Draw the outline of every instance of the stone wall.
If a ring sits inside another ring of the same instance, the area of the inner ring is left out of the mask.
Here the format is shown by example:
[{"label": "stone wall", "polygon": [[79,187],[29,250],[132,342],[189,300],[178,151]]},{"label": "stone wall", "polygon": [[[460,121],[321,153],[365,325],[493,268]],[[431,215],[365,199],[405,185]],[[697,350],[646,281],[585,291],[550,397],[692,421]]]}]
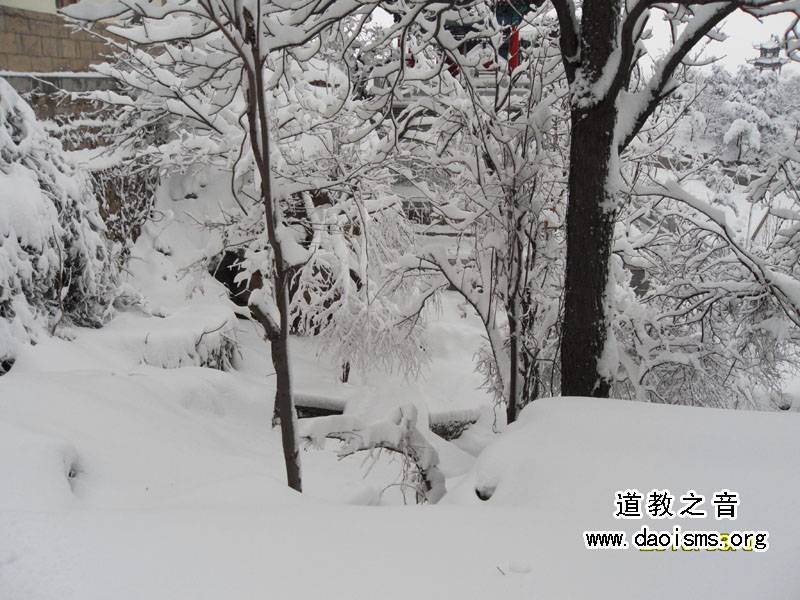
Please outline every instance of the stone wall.
[{"label": "stone wall", "polygon": [[59,15],[49,14],[0,6],[0,71],[48,73],[60,71],[85,72],[89,70],[89,64],[103,62],[102,56],[109,51],[101,41],[83,32],[72,32]]},{"label": "stone wall", "polygon": [[0,6],[0,75],[30,103],[39,119],[45,120],[68,119],[88,109],[89,105],[84,101],[68,99],[57,92],[82,92],[99,89],[115,89],[115,83],[111,79],[89,71],[90,64],[104,62],[104,55],[109,54],[109,48],[100,40],[84,32],[73,32],[59,15],[8,7]]}]

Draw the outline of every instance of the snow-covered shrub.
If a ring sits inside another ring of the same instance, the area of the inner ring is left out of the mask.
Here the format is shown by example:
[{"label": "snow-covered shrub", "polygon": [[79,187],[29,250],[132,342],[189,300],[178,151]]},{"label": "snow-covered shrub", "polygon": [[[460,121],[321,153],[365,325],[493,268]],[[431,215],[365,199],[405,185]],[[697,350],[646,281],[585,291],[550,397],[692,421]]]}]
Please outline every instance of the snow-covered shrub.
[{"label": "snow-covered shrub", "polygon": [[17,344],[35,340],[43,327],[52,330],[62,321],[98,327],[106,318],[113,298],[115,270],[103,223],[86,175],[76,170],[65,161],[61,145],[47,134],[29,106],[5,80],[0,79],[0,359],[7,369],[14,360]]},{"label": "snow-covered shrub", "polygon": [[126,252],[139,236],[143,225],[150,218],[159,181],[159,174],[157,168],[145,166],[133,170],[128,162],[115,164],[107,168],[90,171],[95,194],[99,202],[99,208],[107,229],[109,239],[120,243]]},{"label": "snow-covered shrub", "polygon": [[[153,331],[148,331],[141,349],[141,363],[160,368],[171,369],[187,366],[197,366],[221,370],[230,369],[238,347],[236,341],[236,315],[224,308],[203,308],[195,306],[191,325],[183,315],[173,315],[164,319],[161,328]],[[222,319],[219,325],[206,326],[207,321],[215,316],[217,312]]]},{"label": "snow-covered shrub", "polygon": [[800,78],[794,77],[776,79],[774,75],[761,73],[749,66],[742,66],[734,75],[723,68],[715,68],[707,75],[700,77],[696,80],[698,95],[692,107],[692,113],[702,115],[704,127],[696,146],[726,161],[758,163],[768,158],[768,154],[775,148],[792,142],[796,134],[798,120],[790,107],[794,105]]},{"label": "snow-covered shrub", "polygon": [[315,447],[323,449],[325,438],[340,439],[343,443],[338,456],[343,457],[362,451],[370,452],[376,449],[385,449],[402,454],[414,468],[403,483],[415,490],[418,503],[427,502],[436,503],[446,494],[446,483],[444,475],[439,467],[439,454],[418,428],[418,409],[413,403],[395,407],[385,419],[371,424],[365,424],[357,417],[350,415],[334,415],[305,419],[299,436]]},{"label": "snow-covered shrub", "polygon": [[[137,112],[125,110],[113,105],[108,106],[93,99],[92,94],[73,94],[55,91],[54,96],[68,107],[66,111],[41,122],[46,132],[59,140],[64,148],[72,154],[71,159],[88,171],[93,190],[98,202],[100,214],[105,224],[108,239],[121,245],[120,261],[126,260],[131,247],[141,233],[141,228],[151,216],[157,188],[160,182],[160,167],[145,149],[165,138],[167,125],[161,122],[141,123]],[[102,96],[109,94],[104,91],[97,93]]]},{"label": "snow-covered shrub", "polygon": [[737,160],[750,149],[757,151],[761,149],[761,136],[757,126],[751,122],[741,118],[737,118],[730,126],[723,137],[723,143],[734,148],[737,154]]}]

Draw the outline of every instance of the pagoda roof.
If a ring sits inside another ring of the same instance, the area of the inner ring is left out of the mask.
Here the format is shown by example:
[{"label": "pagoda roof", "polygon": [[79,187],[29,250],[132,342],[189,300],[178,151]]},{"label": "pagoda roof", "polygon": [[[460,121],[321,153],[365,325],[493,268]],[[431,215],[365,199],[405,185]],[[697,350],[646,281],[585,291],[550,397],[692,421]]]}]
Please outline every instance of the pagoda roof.
[{"label": "pagoda roof", "polygon": [[756,49],[762,49],[766,50],[773,49],[781,49],[785,47],[784,41],[780,39],[777,35],[773,34],[770,39],[764,42],[758,44],[754,44],[753,47]]},{"label": "pagoda roof", "polygon": [[779,57],[759,57],[752,59],[748,59],[748,62],[758,65],[759,64],[769,65],[786,64],[788,61],[788,59],[784,57]]}]

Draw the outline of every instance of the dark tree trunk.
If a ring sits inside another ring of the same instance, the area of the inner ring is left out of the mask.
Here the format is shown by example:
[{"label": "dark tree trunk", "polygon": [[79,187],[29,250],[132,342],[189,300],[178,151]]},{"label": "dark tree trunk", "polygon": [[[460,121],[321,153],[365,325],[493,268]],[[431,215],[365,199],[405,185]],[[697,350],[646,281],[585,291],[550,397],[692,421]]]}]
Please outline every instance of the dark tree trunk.
[{"label": "dark tree trunk", "polygon": [[510,424],[516,420],[518,411],[519,379],[519,345],[517,319],[515,311],[515,304],[512,300],[512,305],[511,309],[508,313],[509,329],[509,351],[510,355],[509,360],[510,364],[509,375],[509,389],[507,407],[507,423]]},{"label": "dark tree trunk", "polygon": [[[609,262],[613,236],[613,199],[608,191],[609,168],[616,153],[614,131],[617,115],[614,93],[600,103],[590,97],[573,97],[571,125],[571,136],[564,311],[564,321],[561,344],[561,395],[608,397],[610,384],[598,371],[598,364],[604,350],[608,325],[605,308],[605,298],[609,272]],[[615,0],[587,0],[583,6],[581,37],[581,71],[578,76],[592,83],[599,78],[612,53],[619,15],[619,3]]]},{"label": "dark tree trunk", "polygon": [[285,275],[282,269],[277,269],[282,272],[277,274],[275,284],[276,292],[276,302],[281,318],[280,330],[275,338],[271,340],[271,356],[276,375],[275,411],[280,421],[282,439],[288,486],[298,491],[302,492],[301,472],[299,458],[299,448],[296,431],[297,427],[297,417],[293,401],[288,349],[288,315],[289,311],[288,302],[288,288]]},{"label": "dark tree trunk", "polygon": [[507,218],[508,222],[510,254],[507,265],[509,276],[506,306],[506,311],[509,327],[509,377],[507,409],[507,423],[511,425],[516,419],[519,411],[524,405],[520,395],[524,387],[524,372],[521,368],[521,337],[524,332],[521,326],[521,316],[528,305],[523,301],[528,295],[526,278],[523,277],[523,271],[529,266],[525,262],[525,233],[522,229],[523,216],[519,212],[516,202],[516,194],[510,193],[507,199]]},{"label": "dark tree trunk", "polygon": [[289,317],[288,283],[290,270],[283,257],[281,244],[275,229],[282,224],[282,209],[273,199],[271,184],[270,140],[263,74],[259,35],[257,31],[258,23],[245,8],[245,39],[251,54],[252,66],[246,63],[245,68],[247,79],[247,111],[250,143],[261,180],[260,184],[265,213],[265,220],[267,239],[273,254],[273,274],[276,305],[281,323],[276,323],[255,306],[251,310],[264,325],[271,347],[272,362],[275,370],[276,386],[273,421],[276,413],[280,423],[283,450],[288,486],[302,493],[301,469],[299,459],[299,441],[297,435],[297,419],[292,394],[290,363],[288,347]]},{"label": "dark tree trunk", "polygon": [[604,144],[607,129],[613,126],[613,121],[609,124],[607,115],[585,114],[586,118],[573,120],[569,197],[567,216],[567,245],[565,287],[565,311],[561,345],[561,378],[563,395],[607,397],[610,385],[598,375],[598,362],[603,351],[607,335],[607,323],[604,306],[613,230],[613,220],[609,205],[611,200],[606,191],[610,153],[609,144]]}]

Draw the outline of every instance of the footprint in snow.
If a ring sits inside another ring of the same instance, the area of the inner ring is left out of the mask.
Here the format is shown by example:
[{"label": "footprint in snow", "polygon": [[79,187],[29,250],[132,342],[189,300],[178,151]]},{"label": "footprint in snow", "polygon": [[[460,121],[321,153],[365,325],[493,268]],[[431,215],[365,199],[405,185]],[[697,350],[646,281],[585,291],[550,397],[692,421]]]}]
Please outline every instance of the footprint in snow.
[{"label": "footprint in snow", "polygon": [[497,566],[499,572],[504,575],[521,575],[530,573],[532,570],[532,566],[528,561],[515,559],[503,563]]}]

